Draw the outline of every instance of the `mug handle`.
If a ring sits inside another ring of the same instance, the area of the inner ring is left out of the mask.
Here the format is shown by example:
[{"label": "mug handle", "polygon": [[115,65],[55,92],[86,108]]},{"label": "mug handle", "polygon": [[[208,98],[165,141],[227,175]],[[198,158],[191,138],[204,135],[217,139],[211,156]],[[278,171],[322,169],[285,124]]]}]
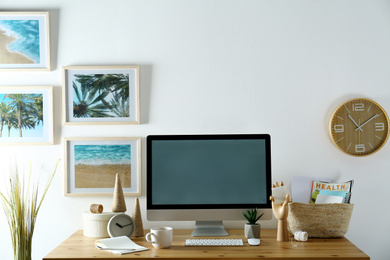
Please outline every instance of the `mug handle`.
[{"label": "mug handle", "polygon": [[145,237],[145,238],[148,242],[152,243],[155,242],[151,240],[151,236],[155,234],[151,233],[147,233]]}]

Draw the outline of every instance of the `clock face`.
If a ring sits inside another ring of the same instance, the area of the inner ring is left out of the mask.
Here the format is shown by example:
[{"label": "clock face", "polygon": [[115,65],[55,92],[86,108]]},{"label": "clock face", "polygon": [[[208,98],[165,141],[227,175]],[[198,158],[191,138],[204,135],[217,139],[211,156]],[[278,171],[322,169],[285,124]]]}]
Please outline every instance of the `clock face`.
[{"label": "clock face", "polygon": [[129,215],[122,213],[114,216],[110,219],[107,226],[107,230],[110,237],[125,236],[131,237],[134,231],[134,224],[133,220]]},{"label": "clock face", "polygon": [[389,119],[384,109],[377,103],[368,99],[361,98],[348,101],[339,106],[334,112],[331,118],[330,125],[330,135],[333,142],[339,149],[348,154],[354,156],[364,156],[369,155],[379,150],[387,141],[389,134]]}]

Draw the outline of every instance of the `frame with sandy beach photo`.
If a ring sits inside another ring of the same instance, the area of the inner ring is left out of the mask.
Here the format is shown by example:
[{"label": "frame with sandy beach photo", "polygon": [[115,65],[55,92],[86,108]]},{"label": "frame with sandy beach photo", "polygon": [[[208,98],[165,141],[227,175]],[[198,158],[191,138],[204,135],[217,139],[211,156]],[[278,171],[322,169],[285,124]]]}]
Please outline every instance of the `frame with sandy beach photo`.
[{"label": "frame with sandy beach photo", "polygon": [[67,66],[63,67],[63,123],[66,125],[92,125],[109,124],[140,124],[139,95],[139,66],[132,66]]},{"label": "frame with sandy beach photo", "polygon": [[0,12],[0,70],[50,70],[50,41],[49,18],[49,12]]},{"label": "frame with sandy beach photo", "polygon": [[65,138],[65,164],[64,196],[113,196],[116,174],[119,173],[123,190],[125,196],[141,196],[141,137],[107,137],[89,138],[77,137],[75,138]]},{"label": "frame with sandy beach photo", "polygon": [[44,145],[53,144],[54,139],[53,102],[53,86],[0,86],[0,145]]}]

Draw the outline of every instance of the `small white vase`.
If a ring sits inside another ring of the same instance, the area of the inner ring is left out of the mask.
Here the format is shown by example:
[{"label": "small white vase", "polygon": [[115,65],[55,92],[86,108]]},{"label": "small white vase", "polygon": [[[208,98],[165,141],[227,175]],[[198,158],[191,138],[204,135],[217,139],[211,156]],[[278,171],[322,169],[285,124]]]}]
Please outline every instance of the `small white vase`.
[{"label": "small white vase", "polygon": [[250,224],[246,223],[244,229],[245,237],[248,238],[260,238],[261,228],[260,224]]}]

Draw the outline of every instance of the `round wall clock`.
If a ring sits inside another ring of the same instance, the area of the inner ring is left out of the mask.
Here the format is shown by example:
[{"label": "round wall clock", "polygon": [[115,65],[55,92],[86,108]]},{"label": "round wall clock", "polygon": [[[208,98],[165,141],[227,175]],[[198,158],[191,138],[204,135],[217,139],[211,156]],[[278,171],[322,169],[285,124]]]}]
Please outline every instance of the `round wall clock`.
[{"label": "round wall clock", "polygon": [[122,213],[115,215],[109,220],[107,227],[107,230],[110,237],[125,236],[131,237],[135,229],[133,220],[129,215]]},{"label": "round wall clock", "polygon": [[331,117],[330,124],[330,135],[333,142],[338,148],[347,154],[354,156],[366,156],[374,153],[383,147],[389,136],[389,119],[384,109],[377,103],[371,100],[363,98],[353,99],[343,103],[335,110]]}]

